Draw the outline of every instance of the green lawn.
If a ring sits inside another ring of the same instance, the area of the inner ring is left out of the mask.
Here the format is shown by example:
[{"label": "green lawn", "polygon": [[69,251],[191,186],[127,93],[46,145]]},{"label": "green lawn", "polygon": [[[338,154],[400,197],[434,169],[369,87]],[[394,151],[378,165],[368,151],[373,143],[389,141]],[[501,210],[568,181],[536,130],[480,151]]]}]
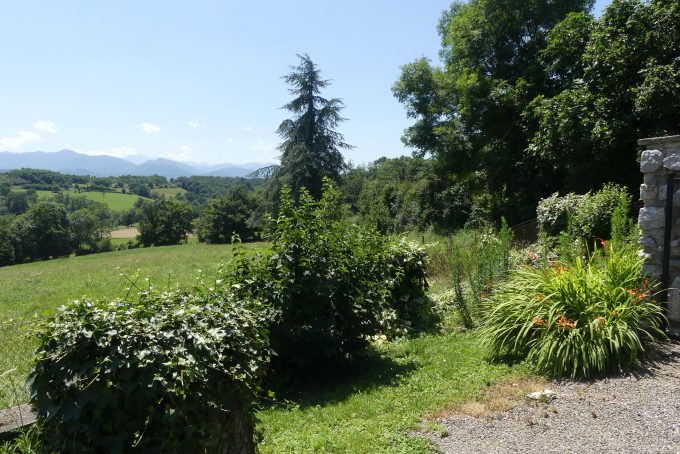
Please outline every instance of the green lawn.
[{"label": "green lawn", "polygon": [[[119,212],[130,210],[139,197],[139,196],[132,194],[127,194],[107,192],[78,192],[73,190],[63,191],[73,197],[81,197],[106,204],[110,210]],[[52,196],[56,193],[49,191],[36,191],[39,199],[44,199]]]},{"label": "green lawn", "polygon": [[439,432],[443,429],[433,422],[425,422],[426,417],[458,403],[480,398],[489,385],[513,376],[525,375],[523,368],[485,362],[476,333],[470,332],[431,336],[385,344],[374,358],[365,360],[356,368],[366,372],[342,383],[330,384],[324,389],[308,390],[295,396],[278,396],[287,398],[287,404],[261,411],[258,415],[263,438],[260,448],[263,453],[374,453],[378,452],[407,453],[432,452],[432,448],[426,440],[412,435],[415,430]]},{"label": "green lawn", "polygon": [[[432,448],[425,439],[414,435],[415,431],[441,432],[442,428],[426,418],[441,410],[462,402],[480,398],[490,384],[524,374],[524,368],[486,362],[475,332],[421,336],[416,339],[387,342],[353,364],[352,369],[358,372],[297,391],[280,391],[273,403],[267,401],[258,413],[258,428],[262,435],[260,451],[266,453],[331,453],[342,452],[363,453],[381,452],[408,453],[431,452]],[[25,402],[27,397],[21,384],[30,367],[35,339],[25,335],[35,323],[30,322],[33,313],[40,318],[66,302],[84,295],[95,298],[111,298],[125,295],[126,282],[119,272],[132,275],[139,269],[143,276],[150,276],[157,285],[189,286],[200,269],[209,277],[220,263],[230,259],[230,246],[191,244],[177,246],[137,249],[19,265],[0,268],[0,320],[16,314],[30,319],[28,325],[9,325],[13,330],[0,331],[0,368],[13,371],[0,379],[0,388],[10,389],[11,393],[0,394],[0,406]],[[247,247],[266,247],[262,242]]]},{"label": "green lawn", "polygon": [[[31,367],[32,355],[37,341],[32,334],[33,328],[56,308],[72,300],[86,296],[97,299],[109,299],[125,296],[129,283],[120,273],[132,276],[139,270],[142,277],[150,277],[153,283],[161,287],[176,286],[186,287],[193,284],[200,270],[209,278],[220,264],[230,260],[231,245],[210,245],[194,243],[184,245],[135,249],[0,267],[0,409],[26,402],[28,397],[23,387],[23,383]],[[264,247],[264,243],[245,245],[249,248]]]},{"label": "green lawn", "polygon": [[143,277],[149,277],[158,285],[178,284],[182,286],[188,286],[194,282],[198,270],[202,270],[208,275],[216,270],[219,263],[225,263],[230,257],[230,245],[210,245],[194,243],[184,245],[135,249],[9,266],[0,268],[0,316],[14,315],[27,316],[35,313],[44,314],[69,301],[86,295],[93,298],[112,298],[125,295],[126,281],[120,274],[121,272],[131,276],[138,270]]}]

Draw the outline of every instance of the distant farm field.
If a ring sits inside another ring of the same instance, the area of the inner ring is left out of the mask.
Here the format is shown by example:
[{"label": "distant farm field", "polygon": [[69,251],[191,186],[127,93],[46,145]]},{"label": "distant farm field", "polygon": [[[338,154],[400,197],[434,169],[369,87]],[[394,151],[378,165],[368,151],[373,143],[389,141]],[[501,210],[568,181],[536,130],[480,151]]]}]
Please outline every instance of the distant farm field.
[{"label": "distant farm field", "polygon": [[137,227],[124,227],[126,228],[121,228],[111,231],[111,239],[132,239],[139,235],[139,231]]},{"label": "distant farm field", "polygon": [[185,189],[177,187],[172,187],[168,188],[156,188],[152,190],[152,194],[155,194],[160,196],[164,196],[167,198],[173,198],[177,195],[182,194],[187,192]]},{"label": "distant farm field", "polygon": [[[106,204],[110,210],[120,212],[130,210],[139,197],[139,196],[132,194],[127,194],[107,192],[94,192],[90,191],[86,192],[79,192],[71,190],[63,191],[73,197],[81,197]],[[49,191],[35,191],[40,199],[45,199],[54,195],[56,193]]]},{"label": "distant farm field", "polygon": [[[141,278],[149,277],[154,284],[162,287],[173,286],[187,287],[194,283],[200,269],[207,276],[211,276],[221,263],[227,262],[230,258],[231,245],[210,245],[195,243],[186,245],[133,249],[17,265],[0,267],[0,316],[25,316],[49,313],[66,302],[86,296],[97,299],[108,299],[125,296],[128,283],[121,273],[132,276],[139,270]],[[256,243],[246,247],[264,247],[264,243]]]}]

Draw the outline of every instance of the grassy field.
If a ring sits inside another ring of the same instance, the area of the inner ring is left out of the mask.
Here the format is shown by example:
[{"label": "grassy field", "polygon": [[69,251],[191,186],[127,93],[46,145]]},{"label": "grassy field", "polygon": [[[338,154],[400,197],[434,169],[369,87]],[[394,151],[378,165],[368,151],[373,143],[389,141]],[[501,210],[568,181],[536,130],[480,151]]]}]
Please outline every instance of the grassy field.
[{"label": "grassy field", "polygon": [[[141,277],[150,277],[153,283],[162,287],[187,287],[193,284],[200,269],[208,279],[221,264],[229,260],[231,245],[207,245],[193,242],[185,245],[134,249],[4,267],[0,268],[0,358],[0,409],[26,402],[28,397],[22,385],[31,367],[32,353],[36,346],[35,339],[32,335],[33,328],[56,308],[72,300],[86,296],[96,299],[109,299],[125,296],[129,283],[120,273],[132,277],[138,270]],[[249,248],[264,247],[260,244],[245,245]]]},{"label": "grassy field", "polygon": [[[417,433],[433,433],[445,437],[444,429],[431,418],[459,407],[465,402],[482,400],[494,383],[514,381],[527,373],[522,367],[488,363],[485,359],[475,332],[458,332],[457,326],[445,333],[383,343],[355,362],[347,374],[305,389],[280,391],[273,402],[267,400],[258,414],[258,429],[262,435],[259,451],[266,453],[290,453],[383,452],[406,453],[432,452],[428,441]],[[29,318],[28,325],[22,325],[23,332],[5,330],[0,333],[0,369],[12,371],[1,380],[20,384],[29,371],[35,340],[26,336],[32,317],[41,318],[65,302],[85,295],[95,298],[111,298],[125,295],[127,281],[120,276],[121,271],[132,276],[137,270],[161,286],[191,286],[199,269],[209,276],[219,264],[229,259],[230,246],[189,244],[178,246],[136,249],[0,268],[0,319],[17,315]],[[0,406],[25,402],[28,396],[16,385],[10,393],[0,394]],[[445,286],[445,264],[430,277],[442,279],[438,286]],[[261,242],[247,247],[265,247]]]},{"label": "grassy field", "polygon": [[[128,194],[105,192],[79,192],[71,190],[63,191],[73,197],[83,197],[87,199],[106,204],[110,210],[119,212],[130,210],[139,197],[139,196],[132,194]],[[36,191],[39,199],[44,199],[52,196],[56,193],[49,191]]]},{"label": "grassy field", "polygon": [[44,314],[69,301],[86,295],[93,298],[111,298],[125,295],[127,281],[119,274],[124,273],[130,276],[139,270],[142,277],[150,277],[156,284],[188,286],[193,283],[199,269],[208,275],[217,269],[219,263],[225,263],[230,257],[230,246],[193,243],[184,245],[134,249],[4,267],[0,268],[0,316],[28,316],[34,314]]}]

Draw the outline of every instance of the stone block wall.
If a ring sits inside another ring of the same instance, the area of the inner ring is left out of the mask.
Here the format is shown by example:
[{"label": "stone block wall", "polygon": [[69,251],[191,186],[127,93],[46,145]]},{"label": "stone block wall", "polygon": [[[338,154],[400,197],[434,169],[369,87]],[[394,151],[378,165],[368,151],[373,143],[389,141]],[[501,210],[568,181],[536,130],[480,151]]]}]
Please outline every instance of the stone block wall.
[{"label": "stone block wall", "polygon": [[[660,278],[662,274],[666,199],[669,173],[674,172],[675,178],[680,178],[680,136],[641,139],[638,143],[642,150],[640,160],[640,169],[643,174],[643,183],[640,187],[640,197],[645,205],[640,211],[638,222],[640,233],[639,244],[643,247],[639,254],[647,260],[642,272]],[[670,255],[668,317],[672,333],[680,334],[680,182],[674,188]]]}]

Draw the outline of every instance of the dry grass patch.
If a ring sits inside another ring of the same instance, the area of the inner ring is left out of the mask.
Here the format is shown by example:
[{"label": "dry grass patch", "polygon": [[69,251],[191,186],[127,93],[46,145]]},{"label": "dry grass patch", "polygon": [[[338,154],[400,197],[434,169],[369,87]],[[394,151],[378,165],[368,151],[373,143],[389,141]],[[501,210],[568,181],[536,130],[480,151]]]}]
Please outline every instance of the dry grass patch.
[{"label": "dry grass patch", "polygon": [[139,230],[135,227],[128,228],[124,228],[111,231],[111,238],[126,239],[132,239],[136,238],[139,234]]},{"label": "dry grass patch", "polygon": [[532,392],[539,391],[543,391],[547,386],[547,381],[543,378],[526,375],[512,378],[512,379],[499,382],[488,387],[479,399],[458,403],[447,407],[431,415],[428,419],[445,419],[455,415],[468,415],[476,418],[489,417],[495,414],[510,410],[527,401],[526,395]]}]

